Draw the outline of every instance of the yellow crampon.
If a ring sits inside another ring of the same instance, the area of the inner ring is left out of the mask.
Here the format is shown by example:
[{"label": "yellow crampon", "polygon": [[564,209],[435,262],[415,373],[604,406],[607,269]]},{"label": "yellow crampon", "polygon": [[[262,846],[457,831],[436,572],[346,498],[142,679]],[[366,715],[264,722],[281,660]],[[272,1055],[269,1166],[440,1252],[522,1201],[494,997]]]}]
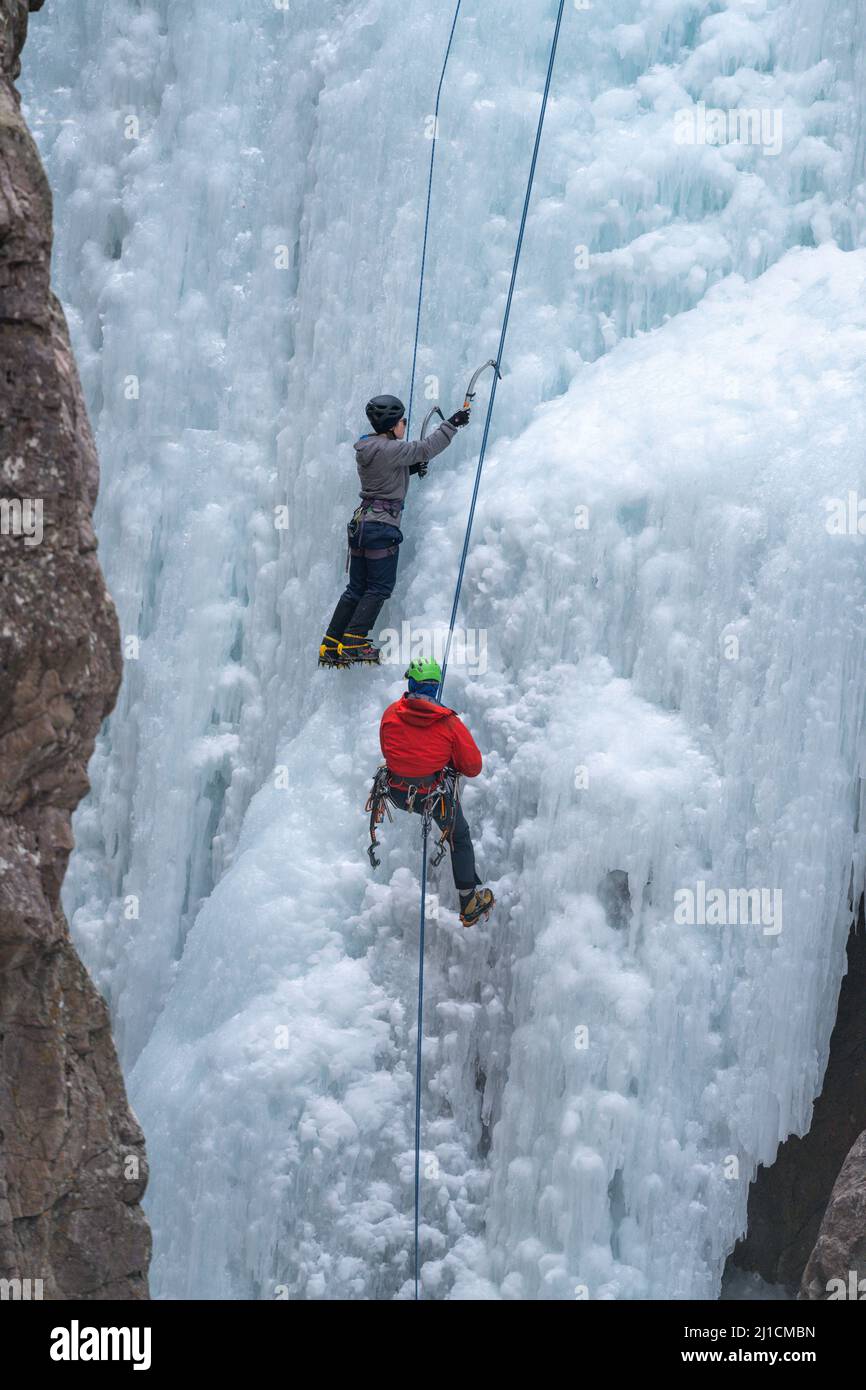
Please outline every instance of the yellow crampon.
[{"label": "yellow crampon", "polygon": [[490,889],[484,889],[475,892],[460,912],[460,920],[464,927],[472,926],[482,919],[487,920],[495,902],[494,896]]}]

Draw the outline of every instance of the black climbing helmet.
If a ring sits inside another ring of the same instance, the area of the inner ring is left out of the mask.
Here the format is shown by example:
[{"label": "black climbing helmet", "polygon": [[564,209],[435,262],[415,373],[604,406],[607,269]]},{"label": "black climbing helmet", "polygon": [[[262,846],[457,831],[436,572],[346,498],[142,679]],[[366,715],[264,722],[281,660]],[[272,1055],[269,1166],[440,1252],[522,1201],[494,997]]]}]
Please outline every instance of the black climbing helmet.
[{"label": "black climbing helmet", "polygon": [[391,395],[380,395],[371,399],[366,406],[366,415],[375,433],[386,433],[390,430],[404,418],[405,407],[402,401]]}]

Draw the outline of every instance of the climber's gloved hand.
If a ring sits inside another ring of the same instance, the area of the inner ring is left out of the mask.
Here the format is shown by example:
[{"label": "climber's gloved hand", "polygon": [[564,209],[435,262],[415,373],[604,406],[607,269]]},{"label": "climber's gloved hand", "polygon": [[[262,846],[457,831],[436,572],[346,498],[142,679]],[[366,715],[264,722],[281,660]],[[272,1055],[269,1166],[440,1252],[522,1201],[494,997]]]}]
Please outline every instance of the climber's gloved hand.
[{"label": "climber's gloved hand", "polygon": [[428,462],[418,462],[409,466],[409,474],[412,475],[416,474],[421,477],[425,477],[427,473],[429,465]]},{"label": "climber's gloved hand", "polygon": [[459,429],[465,426],[469,423],[470,415],[470,410],[467,408],[462,408],[450,416],[447,422],[454,427]]}]

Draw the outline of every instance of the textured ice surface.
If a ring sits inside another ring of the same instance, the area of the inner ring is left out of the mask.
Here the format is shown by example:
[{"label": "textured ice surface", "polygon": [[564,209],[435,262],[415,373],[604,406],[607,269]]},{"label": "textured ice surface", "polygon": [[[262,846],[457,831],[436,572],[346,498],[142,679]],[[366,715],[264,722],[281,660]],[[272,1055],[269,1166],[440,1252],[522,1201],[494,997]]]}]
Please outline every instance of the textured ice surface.
[{"label": "textured ice surface", "polygon": [[[864,492],[864,49],[860,6],[828,1],[617,0],[567,15],[460,617],[483,660],[450,666],[447,698],[463,712],[485,752],[485,773],[465,802],[500,908],[483,931],[461,931],[446,876],[429,939],[424,1105],[424,1293],[433,1298],[716,1297],[725,1256],[744,1222],[748,1179],[787,1133],[805,1127],[822,1074],[844,956],[849,884],[863,879],[859,814],[864,678],[863,537],[829,534],[827,500]],[[103,462],[99,544],[129,645],[123,694],[95,755],[66,897],[79,944],[108,999],[151,1155],[156,1291],[163,1296],[389,1298],[409,1291],[418,826],[388,826],[382,870],[368,872],[363,810],[382,705],[399,692],[402,664],[336,677],[314,670],[315,647],[342,580],[341,528],[355,497],[350,444],[372,391],[407,391],[431,105],[449,19],[411,0],[295,0],[289,12],[235,1],[49,3],[33,20],[25,98],[56,191],[58,283],[70,316]],[[470,0],[457,34],[443,104],[419,384],[435,375],[444,405],[457,406],[469,371],[495,349],[555,4]],[[399,585],[381,626],[440,627],[449,608],[479,433],[476,422],[411,491]],[[782,890],[783,930],[675,923],[674,893],[697,886]],[[782,145],[693,145],[674,138],[699,108],[781,111]]]}]

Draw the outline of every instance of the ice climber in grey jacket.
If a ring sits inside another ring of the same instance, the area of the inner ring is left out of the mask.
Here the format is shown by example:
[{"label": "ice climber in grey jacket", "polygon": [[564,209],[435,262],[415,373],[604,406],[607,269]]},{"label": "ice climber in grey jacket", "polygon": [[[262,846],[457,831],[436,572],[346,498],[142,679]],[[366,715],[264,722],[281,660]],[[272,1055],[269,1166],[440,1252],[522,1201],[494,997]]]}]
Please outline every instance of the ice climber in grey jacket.
[{"label": "ice climber in grey jacket", "polygon": [[348,524],[349,554],[349,583],[339,601],[319,649],[319,665],[343,667],[358,663],[378,663],[380,654],[368,636],[395,584],[401,540],[400,520],[411,474],[426,475],[428,462],[447,448],[458,430],[469,422],[469,408],[460,409],[422,441],[405,441],[406,422],[403,403],[394,396],[384,395],[372,398],[365,410],[374,433],[362,436],[354,445],[361,488],[361,504]]}]

